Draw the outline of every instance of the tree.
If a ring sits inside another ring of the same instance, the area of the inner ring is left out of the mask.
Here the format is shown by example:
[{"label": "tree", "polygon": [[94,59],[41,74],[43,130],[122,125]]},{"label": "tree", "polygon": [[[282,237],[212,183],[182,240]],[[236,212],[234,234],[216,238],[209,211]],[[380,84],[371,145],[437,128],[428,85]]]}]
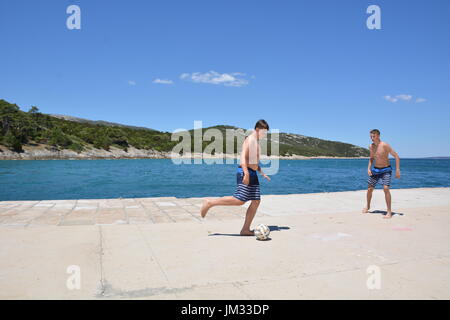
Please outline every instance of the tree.
[{"label": "tree", "polygon": [[103,134],[96,137],[95,138],[94,143],[94,147],[98,149],[103,149],[109,151],[109,148],[112,143],[111,139],[105,135]]},{"label": "tree", "polygon": [[50,132],[50,135],[49,144],[56,146],[66,147],[72,144],[72,142],[70,138],[64,134],[60,128],[56,128]]},{"label": "tree", "polygon": [[11,149],[16,152],[23,152],[22,145],[20,139],[14,135],[11,131],[8,131],[4,137],[3,140],[4,144]]},{"label": "tree", "polygon": [[29,109],[28,113],[33,114],[39,113],[39,109],[35,106],[33,106]]}]

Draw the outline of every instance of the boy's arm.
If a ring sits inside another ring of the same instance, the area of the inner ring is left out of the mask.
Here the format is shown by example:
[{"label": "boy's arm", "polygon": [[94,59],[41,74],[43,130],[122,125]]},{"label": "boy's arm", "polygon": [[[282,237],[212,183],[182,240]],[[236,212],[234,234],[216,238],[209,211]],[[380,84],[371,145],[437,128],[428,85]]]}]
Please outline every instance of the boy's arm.
[{"label": "boy's arm", "polygon": [[260,174],[264,176],[265,175],[261,167],[259,166],[261,165],[258,165],[258,169],[257,170]]},{"label": "boy's arm", "polygon": [[269,176],[268,176],[263,172],[261,167],[258,165],[258,169],[257,171],[265,178],[269,181],[271,180]]},{"label": "boy's arm", "polygon": [[249,175],[247,160],[247,155],[249,150],[248,141],[244,141],[242,148],[242,150],[240,162],[241,167],[244,173],[244,177]]},{"label": "boy's arm", "polygon": [[373,162],[374,158],[373,156],[373,152],[372,145],[370,145],[369,148],[370,152],[370,156],[368,166],[368,175],[370,176],[372,175],[371,170],[371,169]]},{"label": "boy's arm", "polygon": [[390,146],[389,145],[390,154],[395,157],[396,163],[396,178],[400,178],[400,159],[398,155],[394,149]]}]

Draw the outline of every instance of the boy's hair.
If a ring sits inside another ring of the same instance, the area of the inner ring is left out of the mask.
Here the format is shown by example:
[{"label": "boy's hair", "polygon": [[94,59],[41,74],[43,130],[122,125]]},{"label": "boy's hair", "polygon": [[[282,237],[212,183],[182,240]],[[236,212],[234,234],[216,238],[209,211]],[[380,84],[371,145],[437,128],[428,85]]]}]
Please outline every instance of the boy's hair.
[{"label": "boy's hair", "polygon": [[259,128],[260,129],[264,129],[269,130],[269,126],[267,122],[265,120],[261,119],[262,120],[258,120],[255,125],[255,129]]},{"label": "boy's hair", "polygon": [[375,134],[380,135],[380,131],[378,129],[374,129],[370,131],[371,134]]}]

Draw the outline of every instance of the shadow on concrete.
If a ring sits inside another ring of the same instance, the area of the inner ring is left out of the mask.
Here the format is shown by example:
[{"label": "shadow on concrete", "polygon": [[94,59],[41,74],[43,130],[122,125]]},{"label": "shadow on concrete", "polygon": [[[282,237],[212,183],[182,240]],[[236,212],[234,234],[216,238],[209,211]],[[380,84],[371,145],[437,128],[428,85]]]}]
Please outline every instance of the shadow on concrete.
[{"label": "shadow on concrete", "polygon": [[269,225],[271,226],[268,226],[271,232],[273,231],[277,231],[288,230],[291,228],[286,226],[282,227],[276,226]]},{"label": "shadow on concrete", "polygon": [[[387,213],[387,211],[379,210],[375,210],[373,211],[369,211],[369,213],[374,214],[379,214],[386,215]],[[392,216],[398,215],[403,216],[404,214],[402,213],[392,212]]]},{"label": "shadow on concrete", "polygon": [[[240,234],[234,233],[212,233],[207,236],[232,236],[245,237],[249,237],[247,236],[241,236]],[[291,227],[283,226],[276,226],[270,225],[269,228],[270,232],[274,231],[278,231],[289,230],[290,228]],[[267,240],[263,240],[265,241],[270,240],[272,239],[268,238]]]}]

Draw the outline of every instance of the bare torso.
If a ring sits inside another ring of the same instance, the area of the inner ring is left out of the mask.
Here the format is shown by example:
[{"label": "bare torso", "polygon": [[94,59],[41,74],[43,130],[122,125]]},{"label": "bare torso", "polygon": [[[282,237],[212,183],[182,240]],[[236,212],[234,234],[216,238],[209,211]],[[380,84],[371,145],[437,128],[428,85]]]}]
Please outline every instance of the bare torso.
[{"label": "bare torso", "polygon": [[[252,169],[256,171],[257,169],[258,171],[259,163],[259,156],[260,158],[259,152],[260,152],[259,148],[259,144],[256,138],[252,136],[248,136],[244,141],[243,146],[242,144],[242,149],[240,161],[242,163],[247,163],[247,167]],[[247,148],[248,152],[244,152]]]},{"label": "bare torso", "polygon": [[389,159],[390,147],[387,143],[381,141],[378,145],[372,144],[370,148],[371,154],[371,159],[372,157],[375,161],[375,166],[380,168],[382,167],[386,167],[390,165]]}]

